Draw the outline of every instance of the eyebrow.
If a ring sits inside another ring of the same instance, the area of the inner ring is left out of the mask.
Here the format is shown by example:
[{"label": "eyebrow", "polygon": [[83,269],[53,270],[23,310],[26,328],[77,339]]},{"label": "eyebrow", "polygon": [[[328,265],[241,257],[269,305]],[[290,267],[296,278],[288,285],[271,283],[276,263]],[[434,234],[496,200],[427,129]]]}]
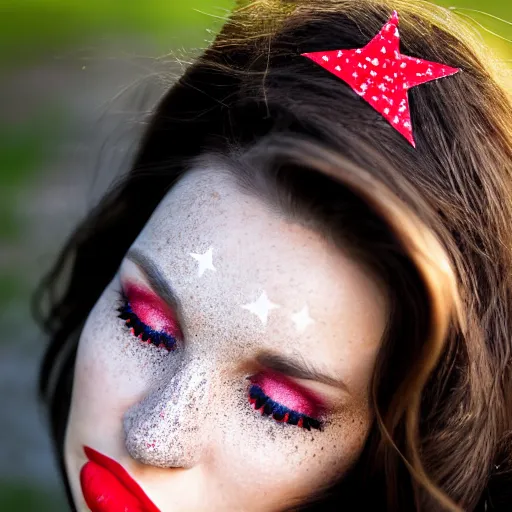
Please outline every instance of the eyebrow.
[{"label": "eyebrow", "polygon": [[135,264],[144,275],[148,281],[151,287],[178,316],[181,316],[182,308],[181,303],[176,293],[169,282],[167,278],[165,278],[154,261],[137,249],[130,249],[126,255],[125,258]]},{"label": "eyebrow", "polygon": [[267,368],[283,374],[290,377],[295,378],[315,381],[339,388],[350,394],[348,387],[342,379],[334,377],[324,373],[302,358],[293,358],[286,356],[269,352],[263,352],[258,355],[256,359],[258,363]]}]

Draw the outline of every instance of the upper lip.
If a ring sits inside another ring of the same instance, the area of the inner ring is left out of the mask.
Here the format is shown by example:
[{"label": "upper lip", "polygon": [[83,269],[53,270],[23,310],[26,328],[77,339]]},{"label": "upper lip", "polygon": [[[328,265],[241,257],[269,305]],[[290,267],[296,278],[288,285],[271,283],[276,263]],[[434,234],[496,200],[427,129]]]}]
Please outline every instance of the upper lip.
[{"label": "upper lip", "polygon": [[103,467],[115,476],[125,488],[139,500],[147,512],[161,512],[148,497],[142,489],[128,473],[123,466],[113,459],[87,446],[84,446],[84,450],[85,454],[89,460]]}]

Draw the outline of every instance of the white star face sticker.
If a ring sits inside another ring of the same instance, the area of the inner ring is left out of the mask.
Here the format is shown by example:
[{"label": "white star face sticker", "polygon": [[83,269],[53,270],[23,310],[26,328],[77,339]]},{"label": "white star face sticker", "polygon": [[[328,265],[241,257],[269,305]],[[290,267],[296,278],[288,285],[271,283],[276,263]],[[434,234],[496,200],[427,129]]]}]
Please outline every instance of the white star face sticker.
[{"label": "white star face sticker", "polygon": [[303,332],[310,324],[314,323],[314,321],[309,315],[308,305],[305,305],[300,311],[292,315],[292,319],[296,327],[299,332]]},{"label": "white star face sticker", "polygon": [[240,306],[244,309],[246,309],[258,316],[264,325],[267,325],[268,315],[270,310],[280,308],[279,305],[273,303],[269,300],[265,291],[259,297],[255,302]]},{"label": "white star face sticker", "polygon": [[212,260],[213,248],[211,247],[203,254],[189,253],[193,258],[198,261],[199,265],[198,266],[198,277],[202,276],[206,270],[217,271],[213,264]]}]

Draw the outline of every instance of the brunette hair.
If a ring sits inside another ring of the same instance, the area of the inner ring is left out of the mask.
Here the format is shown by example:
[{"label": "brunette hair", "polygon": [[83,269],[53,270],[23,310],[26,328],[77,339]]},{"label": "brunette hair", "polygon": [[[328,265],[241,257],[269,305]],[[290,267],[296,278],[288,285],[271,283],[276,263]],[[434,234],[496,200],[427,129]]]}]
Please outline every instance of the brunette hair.
[{"label": "brunette hair", "polygon": [[[375,510],[495,510],[511,502],[504,489],[510,472],[512,417],[512,230],[512,105],[473,32],[453,12],[422,1],[351,0],[241,1],[211,46],[193,63],[157,106],[130,171],[77,228],[36,296],[39,315],[51,338],[41,371],[40,392],[49,407],[53,437],[61,463],[78,337],[90,310],[117,271],[122,258],[165,194],[204,154],[222,158],[243,187],[315,226],[373,271],[386,285],[393,308],[372,381],[372,406],[376,418],[360,460],[336,486],[323,490],[302,508],[325,510],[336,509],[352,495],[360,508]],[[395,8],[400,13],[401,53],[462,68],[459,74],[414,88],[409,92],[416,149],[346,84],[300,55],[305,52],[362,47],[380,30]]]}]

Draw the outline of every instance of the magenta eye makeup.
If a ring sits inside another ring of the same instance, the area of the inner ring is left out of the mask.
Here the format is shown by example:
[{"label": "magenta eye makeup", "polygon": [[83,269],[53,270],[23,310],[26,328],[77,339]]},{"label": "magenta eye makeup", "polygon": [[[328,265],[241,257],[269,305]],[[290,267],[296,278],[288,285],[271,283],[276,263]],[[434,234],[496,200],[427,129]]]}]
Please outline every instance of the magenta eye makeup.
[{"label": "magenta eye makeup", "polygon": [[248,391],[250,405],[263,415],[271,416],[276,421],[298,426],[308,430],[315,429],[322,430],[323,424],[319,417],[325,408],[320,398],[294,384],[283,376],[274,372],[266,372],[253,377],[249,377],[251,384]]},{"label": "magenta eye makeup", "polygon": [[139,286],[129,285],[121,293],[121,303],[118,309],[118,317],[124,320],[126,325],[131,331],[133,335],[143,341],[160,348],[164,348],[169,352],[175,350],[179,342],[182,341],[183,337],[179,324],[173,311],[156,295],[150,291]]}]

